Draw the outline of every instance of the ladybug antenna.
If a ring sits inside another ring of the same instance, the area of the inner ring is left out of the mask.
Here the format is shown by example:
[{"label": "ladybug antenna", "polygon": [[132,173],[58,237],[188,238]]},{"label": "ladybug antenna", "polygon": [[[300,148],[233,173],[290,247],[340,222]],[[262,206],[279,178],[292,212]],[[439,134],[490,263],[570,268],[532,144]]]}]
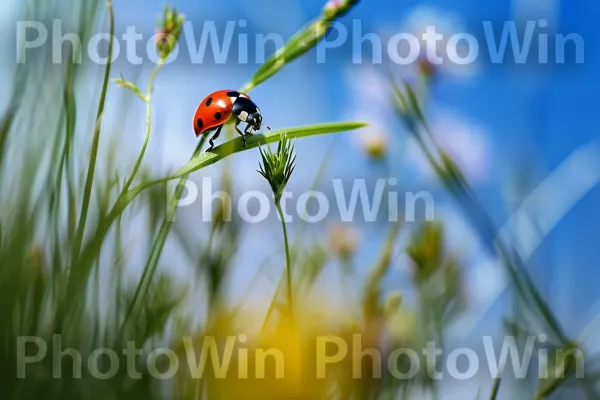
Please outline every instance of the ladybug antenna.
[{"label": "ladybug antenna", "polygon": [[268,130],[272,130],[271,127],[263,123],[262,125],[268,129]]}]

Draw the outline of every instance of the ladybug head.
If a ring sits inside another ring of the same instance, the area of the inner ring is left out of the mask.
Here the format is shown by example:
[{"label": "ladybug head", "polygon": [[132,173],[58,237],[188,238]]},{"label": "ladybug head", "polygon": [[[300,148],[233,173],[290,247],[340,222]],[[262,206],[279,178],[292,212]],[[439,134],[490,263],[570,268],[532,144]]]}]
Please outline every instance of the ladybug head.
[{"label": "ladybug head", "polygon": [[258,112],[251,114],[247,117],[247,123],[252,126],[253,130],[257,131],[261,129],[262,123],[262,115]]},{"label": "ladybug head", "polygon": [[260,130],[261,126],[265,126],[267,129],[271,130],[271,128],[263,123],[263,118],[260,112],[258,111],[252,114],[251,114],[247,117],[246,122],[251,126],[254,131],[256,131]]}]

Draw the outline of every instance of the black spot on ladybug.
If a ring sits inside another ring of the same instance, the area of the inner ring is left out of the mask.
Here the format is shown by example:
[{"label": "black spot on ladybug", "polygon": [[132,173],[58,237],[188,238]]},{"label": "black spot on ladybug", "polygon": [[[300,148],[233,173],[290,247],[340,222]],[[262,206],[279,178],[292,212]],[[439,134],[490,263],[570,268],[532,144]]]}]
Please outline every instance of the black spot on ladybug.
[{"label": "black spot on ladybug", "polygon": [[207,99],[206,104],[207,107],[211,105],[213,100],[213,98],[211,97]]},{"label": "black spot on ladybug", "polygon": [[215,118],[218,120],[220,120],[222,116],[222,114],[220,112],[216,112],[218,113],[215,113]]},{"label": "black spot on ladybug", "polygon": [[202,119],[198,119],[197,122],[198,129],[200,129],[200,131],[203,127],[203,123]]},{"label": "black spot on ladybug", "polygon": [[226,95],[229,97],[239,97],[240,93],[235,91],[231,91],[226,93]]}]

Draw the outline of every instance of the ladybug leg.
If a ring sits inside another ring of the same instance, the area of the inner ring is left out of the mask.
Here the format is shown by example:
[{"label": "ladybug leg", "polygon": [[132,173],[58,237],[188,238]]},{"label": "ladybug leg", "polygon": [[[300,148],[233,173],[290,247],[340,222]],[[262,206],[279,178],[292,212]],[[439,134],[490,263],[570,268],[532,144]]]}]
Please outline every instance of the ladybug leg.
[{"label": "ladybug leg", "polygon": [[[251,125],[249,123],[244,130],[244,132],[241,132],[238,128],[238,133],[243,136],[242,137],[243,141],[243,145],[246,146],[246,136],[249,136],[253,134],[253,129]],[[237,125],[236,128],[237,130]]]},{"label": "ladybug leg", "polygon": [[238,119],[235,125],[235,128],[238,133],[242,138],[244,148],[246,145],[246,138],[244,132],[241,131],[238,126],[241,122],[242,121]]},{"label": "ladybug leg", "polygon": [[244,131],[245,135],[252,135],[254,133],[254,129],[253,129],[252,125],[248,124],[245,129]]},{"label": "ladybug leg", "polygon": [[221,132],[223,125],[220,125],[216,130],[216,131],[209,141],[210,147],[205,151],[207,152],[212,151],[212,150],[214,147],[214,140],[218,138]]}]

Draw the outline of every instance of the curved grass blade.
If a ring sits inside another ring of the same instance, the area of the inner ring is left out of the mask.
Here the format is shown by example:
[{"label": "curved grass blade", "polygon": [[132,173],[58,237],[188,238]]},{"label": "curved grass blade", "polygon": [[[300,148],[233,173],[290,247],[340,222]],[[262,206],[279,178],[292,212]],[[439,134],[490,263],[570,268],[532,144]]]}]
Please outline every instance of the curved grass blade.
[{"label": "curved grass blade", "polygon": [[362,128],[368,125],[366,122],[340,122],[336,123],[330,123],[301,127],[294,127],[273,131],[263,134],[258,134],[248,137],[246,146],[244,147],[240,138],[233,139],[215,148],[213,151],[200,154],[198,157],[193,158],[172,175],[169,177],[143,183],[129,190],[121,201],[122,205],[126,205],[143,190],[154,185],[176,179],[211,165],[233,154],[253,149],[266,144],[277,142],[280,140],[281,135],[286,134],[288,138],[300,138],[319,135],[348,131]]}]

